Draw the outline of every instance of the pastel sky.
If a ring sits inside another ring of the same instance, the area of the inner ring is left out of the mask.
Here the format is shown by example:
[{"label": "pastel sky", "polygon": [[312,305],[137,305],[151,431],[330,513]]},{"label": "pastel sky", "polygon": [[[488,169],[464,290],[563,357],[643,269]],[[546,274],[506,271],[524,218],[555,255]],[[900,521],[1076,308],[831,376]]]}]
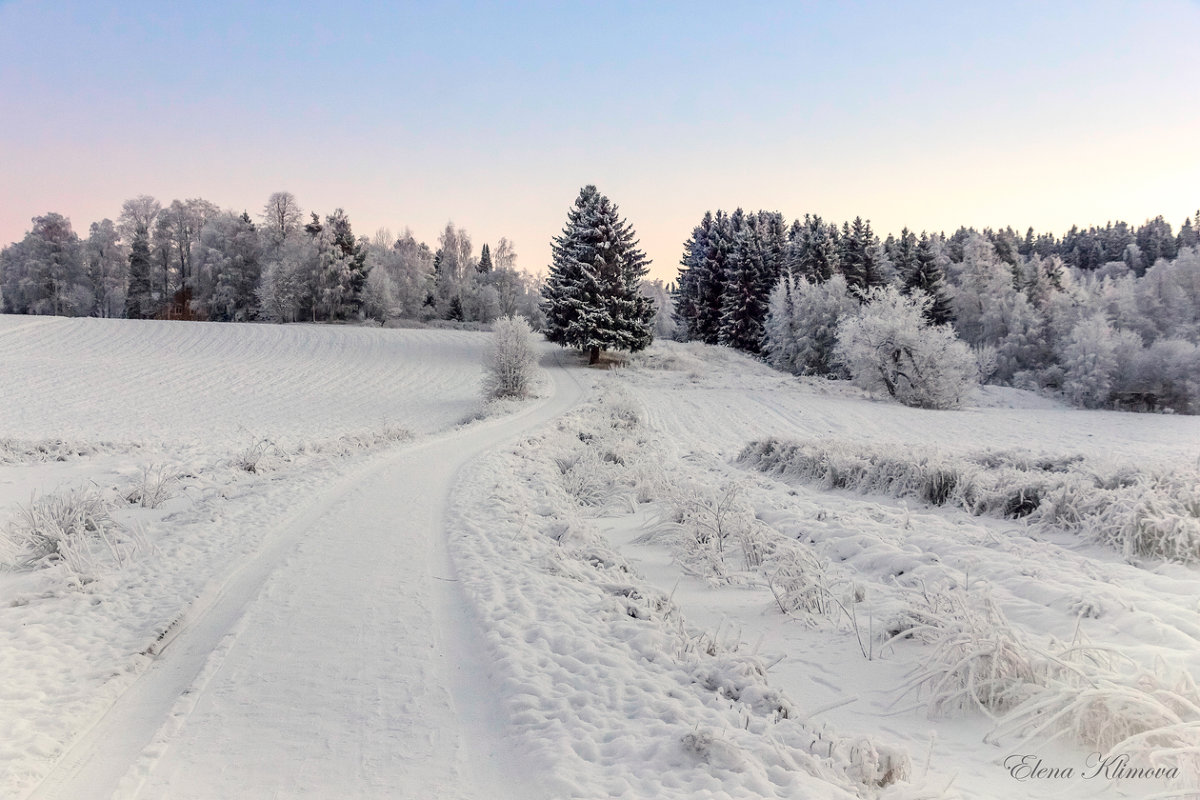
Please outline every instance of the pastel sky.
[{"label": "pastel sky", "polygon": [[683,242],[706,209],[779,209],[790,219],[813,211],[835,221],[862,215],[880,232],[1012,225],[1062,233],[1067,227],[1164,215],[1175,227],[1200,206],[1200,3],[1184,0],[1145,2],[617,2],[486,3],[122,2],[13,0],[0,7],[0,244],[21,238],[35,215],[57,210],[84,236],[91,221],[119,215],[123,199],[149,193],[163,201],[199,197],[256,215],[272,191],[291,190],[305,210],[345,209],[359,235],[408,228],[431,245],[448,219],[467,229],[477,245],[506,236],[515,241],[522,268],[539,271],[581,185],[595,183],[634,225],[659,277],[673,279]]}]

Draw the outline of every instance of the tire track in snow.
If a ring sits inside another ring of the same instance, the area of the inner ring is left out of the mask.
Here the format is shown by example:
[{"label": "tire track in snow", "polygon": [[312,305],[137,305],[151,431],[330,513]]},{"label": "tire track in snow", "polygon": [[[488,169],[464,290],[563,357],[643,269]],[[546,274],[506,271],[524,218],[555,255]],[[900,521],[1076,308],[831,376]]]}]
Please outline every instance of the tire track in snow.
[{"label": "tire track in snow", "polygon": [[78,739],[29,798],[87,800],[119,796],[156,797],[273,796],[417,796],[492,797],[529,792],[496,762],[505,745],[495,739],[471,742],[455,703],[468,688],[471,720],[489,717],[489,710],[478,708],[480,674],[453,674],[454,667],[470,663],[474,635],[444,580],[449,565],[442,543],[444,506],[459,470],[476,456],[562,414],[583,394],[573,375],[554,369],[555,396],[513,416],[438,435],[373,460],[345,478],[277,528],[257,555],[197,601],[159,650],[160,657],[90,730]]}]

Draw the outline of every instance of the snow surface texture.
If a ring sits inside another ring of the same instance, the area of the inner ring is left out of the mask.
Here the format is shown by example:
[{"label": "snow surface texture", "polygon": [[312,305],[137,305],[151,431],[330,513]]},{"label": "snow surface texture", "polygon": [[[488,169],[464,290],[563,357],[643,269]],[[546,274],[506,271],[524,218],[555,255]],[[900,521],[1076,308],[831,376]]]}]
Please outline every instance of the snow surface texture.
[{"label": "snow surface texture", "polygon": [[[931,798],[1184,796],[1196,783],[1196,688],[1200,651],[1196,567],[1136,557],[1071,531],[881,495],[836,490],[799,475],[769,475],[736,458],[755,440],[816,441],[840,451],[911,453],[937,445],[941,458],[964,460],[988,451],[1070,464],[1111,461],[1145,470],[1194,470],[1200,431],[1194,418],[1073,411],[1020,392],[986,389],[959,411],[922,411],[873,400],[844,384],[792,379],[724,349],[661,344],[614,372],[551,369],[536,401],[479,407],[484,334],[0,317],[0,352],[23,377],[0,395],[0,524],[6,534],[59,522],[69,544],[31,559],[30,543],[10,535],[0,594],[0,797],[830,797]],[[1182,771],[1177,781],[1080,780],[1087,754],[1127,737],[1121,746],[1139,763],[1158,758]],[[1077,768],[1071,781],[1016,783],[1002,764],[1014,752]],[[198,381],[174,354],[186,340],[192,354],[241,376],[238,390],[266,408],[242,408],[220,380]],[[106,377],[137,374],[141,361],[156,362],[164,379],[131,389]],[[67,513],[75,491],[98,495],[102,514]],[[75,403],[70,394],[102,383],[113,394]],[[135,420],[129,409],[152,409],[163,421]],[[59,416],[60,429],[38,415],[39,402]],[[199,426],[182,409],[210,415]]]},{"label": "snow surface texture", "polygon": [[[905,476],[858,482],[808,476],[779,464],[777,476],[758,472],[750,442],[797,441],[847,457],[843,466],[878,460],[985,461],[978,468],[1059,465],[1077,479],[1087,465],[1102,475],[1125,474],[1133,485],[1153,486],[1145,475],[1175,475],[1183,499],[1195,497],[1200,424],[1189,418],[1071,411],[1020,392],[992,390],[957,411],[921,411],[871,399],[843,383],[788,378],[727,350],[664,343],[632,361],[636,367],[614,373],[598,398],[597,418],[614,406],[639,423],[627,435],[580,442],[560,458],[569,490],[632,566],[670,596],[690,623],[734,630],[770,665],[770,684],[797,706],[797,717],[832,721],[842,735],[865,735],[878,748],[908,751],[913,763],[909,789],[938,796],[991,797],[1114,797],[1187,796],[1200,780],[1200,636],[1197,569],[1092,542],[1109,539],[1085,518],[1067,526],[974,516],[981,509],[938,506],[874,491]],[[1082,778],[1090,754],[1112,747],[1139,765],[1176,767],[1174,780]],[[1070,780],[1017,782],[1003,766],[1006,757],[1034,753],[1049,765],[1075,768]],[[1189,530],[1200,511],[1192,500],[1162,508],[1163,526]]]},{"label": "snow surface texture", "polygon": [[[387,546],[393,536],[434,542],[436,516],[405,526],[405,503],[438,514],[456,462],[410,431],[428,436],[468,416],[490,417],[463,430],[487,433],[519,406],[479,408],[485,333],[0,317],[0,361],[16,378],[6,381],[0,398],[0,797],[21,797],[56,765],[52,779],[35,796],[107,796],[130,765],[123,792],[146,781],[147,792],[157,791],[149,770],[191,701],[200,709],[199,684],[219,680],[223,652],[234,653],[264,593],[290,576],[298,589],[356,595],[372,578],[365,567],[405,558],[406,547]],[[280,614],[285,602],[304,603],[290,594],[264,609],[289,623],[281,629],[322,639],[322,624],[390,642],[395,657],[397,632],[336,626],[347,618]],[[316,542],[343,555],[329,569],[359,569],[354,576],[322,577],[311,564],[295,577],[280,570],[295,548]],[[36,552],[28,546],[31,529],[67,531],[66,545]],[[85,517],[84,525],[60,510],[84,495],[104,513]],[[310,661],[342,656],[353,644],[315,645]],[[321,680],[318,670],[288,688],[284,679],[277,686],[292,699],[305,696],[305,681]],[[312,726],[311,709],[295,708],[278,719]],[[417,670],[405,686],[448,671],[417,659],[426,673]],[[419,480],[398,473],[400,453],[416,460]],[[434,568],[425,562],[404,561],[430,582]],[[399,587],[379,577],[377,604]],[[463,757],[449,746],[444,765],[451,774]],[[450,690],[430,684],[431,703],[444,702]],[[397,662],[385,659],[372,668],[406,673]],[[335,750],[341,741],[334,724],[323,742]],[[190,772],[183,783],[203,787],[203,770]],[[310,796],[341,796],[319,781]],[[419,627],[419,610],[401,618]],[[185,794],[185,787],[164,790],[170,797]]]},{"label": "snow surface texture", "polygon": [[223,440],[247,445],[259,439],[289,436],[312,440],[390,424],[416,432],[440,430],[475,408],[482,371],[480,348],[486,337],[472,333],[423,330],[389,330],[347,326],[190,324],[84,318],[0,317],[0,363],[4,364],[3,437],[33,440],[156,442],[215,444]]}]

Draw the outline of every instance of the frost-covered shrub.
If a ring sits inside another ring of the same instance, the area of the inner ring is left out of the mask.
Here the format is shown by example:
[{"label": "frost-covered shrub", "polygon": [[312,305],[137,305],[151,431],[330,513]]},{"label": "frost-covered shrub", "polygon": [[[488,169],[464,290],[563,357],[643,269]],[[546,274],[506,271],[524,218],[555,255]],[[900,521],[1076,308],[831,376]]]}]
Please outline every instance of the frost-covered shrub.
[{"label": "frost-covered shrub", "polygon": [[248,473],[256,473],[261,472],[265,464],[265,460],[269,453],[275,449],[274,444],[266,440],[259,440],[240,451],[232,458],[232,463],[235,468]]},{"label": "frost-covered shrub", "polygon": [[782,277],[771,293],[768,317],[765,323],[764,351],[770,364],[778,369],[799,375],[846,375],[833,357],[839,320],[858,309],[858,302],[850,296],[846,280],[842,275],[835,275],[825,282],[814,283],[802,278],[795,278],[789,273]]},{"label": "frost-covered shrub", "polygon": [[536,361],[532,338],[532,332],[528,322],[524,318],[508,316],[497,320],[493,327],[493,340],[487,357],[484,392],[488,398],[500,398],[507,397],[524,398],[530,394],[535,373]]},{"label": "frost-covered shrub", "polygon": [[893,287],[869,291],[866,303],[853,315],[844,317],[837,328],[836,358],[846,365],[855,383],[870,391],[885,393],[906,405],[927,408],[949,408],[958,405],[969,390],[978,383],[978,365],[969,348],[957,338],[949,326],[928,326],[923,315],[930,302],[927,296],[917,291],[906,297]]},{"label": "frost-covered shrub", "polygon": [[818,557],[807,548],[791,547],[780,551],[770,565],[771,569],[767,577],[767,583],[781,612],[788,614],[801,614],[824,618],[833,618],[837,612],[837,601],[828,576],[828,563]]},{"label": "frost-covered shrub", "polygon": [[45,564],[76,558],[80,554],[83,541],[90,537],[103,537],[106,529],[115,525],[109,514],[109,504],[100,493],[92,489],[80,488],[43,496],[32,500],[29,505],[20,507],[15,520],[4,533],[11,548],[20,554],[19,563],[29,566]]},{"label": "frost-covered shrub", "polygon": [[932,645],[932,652],[923,658],[923,666],[910,678],[909,689],[925,695],[931,711],[937,714],[953,714],[978,709],[989,715],[1002,713],[1024,703],[1037,687],[1045,683],[1046,667],[1044,659],[1025,644],[990,598],[957,592],[925,595],[911,612],[914,619],[922,621],[909,627],[900,624],[896,637],[914,637]]},{"label": "frost-covered shrub", "polygon": [[173,496],[173,490],[178,482],[178,476],[167,472],[164,466],[160,465],[156,467],[149,465],[143,467],[141,475],[125,493],[125,499],[129,502],[145,508],[157,508],[168,499]]},{"label": "frost-covered shrub", "polygon": [[1109,676],[1077,685],[1065,685],[1057,679],[1014,708],[1000,730],[1014,732],[1028,740],[1040,736],[1060,735],[1067,731],[1076,740],[1101,752],[1129,752],[1134,744],[1147,751],[1175,751],[1175,756],[1189,752],[1193,760],[1200,756],[1200,696],[1193,681],[1185,674],[1170,682],[1155,673],[1140,672],[1116,681]]}]

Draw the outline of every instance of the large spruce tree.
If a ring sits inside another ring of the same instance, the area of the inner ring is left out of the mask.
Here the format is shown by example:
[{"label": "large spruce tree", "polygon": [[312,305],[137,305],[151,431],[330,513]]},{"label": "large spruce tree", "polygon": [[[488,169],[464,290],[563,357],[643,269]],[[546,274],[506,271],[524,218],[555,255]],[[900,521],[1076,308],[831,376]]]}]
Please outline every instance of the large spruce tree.
[{"label": "large spruce tree", "polygon": [[563,346],[577,347],[588,352],[590,364],[598,362],[601,351],[611,349],[634,352],[645,348],[652,340],[653,302],[638,292],[639,283],[648,271],[649,261],[639,248],[632,225],[620,218],[617,206],[589,184],[580,191],[561,235],[553,240],[550,272],[542,291],[547,339]]}]

